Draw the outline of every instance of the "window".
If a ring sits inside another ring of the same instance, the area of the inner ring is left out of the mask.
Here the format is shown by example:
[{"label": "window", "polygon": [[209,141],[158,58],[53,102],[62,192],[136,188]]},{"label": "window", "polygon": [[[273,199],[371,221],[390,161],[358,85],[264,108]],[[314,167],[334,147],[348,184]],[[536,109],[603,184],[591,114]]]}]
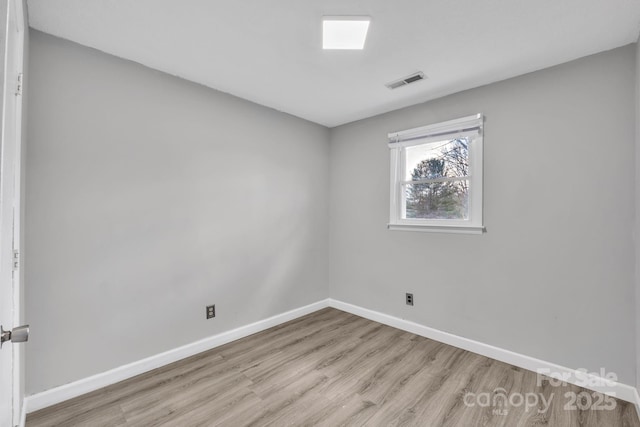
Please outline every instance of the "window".
[{"label": "window", "polygon": [[391,163],[391,180],[390,217],[389,230],[410,230],[467,233],[480,233],[484,232],[482,217],[482,142],[483,117],[481,114],[427,126],[389,134],[389,143]]}]

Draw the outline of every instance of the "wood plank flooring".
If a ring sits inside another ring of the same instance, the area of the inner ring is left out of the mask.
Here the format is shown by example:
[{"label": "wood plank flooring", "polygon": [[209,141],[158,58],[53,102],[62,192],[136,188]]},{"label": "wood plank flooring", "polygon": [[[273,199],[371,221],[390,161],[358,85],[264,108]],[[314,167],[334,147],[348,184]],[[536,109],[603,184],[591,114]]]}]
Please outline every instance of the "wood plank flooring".
[{"label": "wood plank flooring", "polygon": [[[28,415],[27,427],[52,426],[403,426],[640,426],[634,405],[618,400],[609,402],[615,409],[588,409],[585,394],[573,410],[565,409],[567,392],[579,393],[586,390],[570,385],[554,387],[546,380],[537,386],[536,374],[522,369],[330,308],[322,310],[251,336]],[[520,392],[535,406],[527,408],[512,396]],[[586,391],[595,402],[603,395]],[[510,403],[498,397],[500,393],[512,398]],[[539,396],[551,402],[544,412],[544,402]],[[485,405],[494,400],[496,405]]]}]

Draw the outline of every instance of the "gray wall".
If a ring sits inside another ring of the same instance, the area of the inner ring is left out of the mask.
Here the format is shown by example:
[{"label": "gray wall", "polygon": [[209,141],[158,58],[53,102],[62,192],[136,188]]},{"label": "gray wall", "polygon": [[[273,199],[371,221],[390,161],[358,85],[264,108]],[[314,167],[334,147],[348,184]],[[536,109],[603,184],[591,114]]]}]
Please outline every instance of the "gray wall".
[{"label": "gray wall", "polygon": [[636,124],[635,169],[636,176],[635,183],[635,228],[634,232],[635,238],[635,259],[636,265],[635,288],[635,311],[636,315],[634,324],[636,335],[636,386],[640,391],[640,39],[636,44],[636,105],[635,116]]},{"label": "gray wall", "polygon": [[[27,358],[27,395],[129,363],[190,342],[320,300],[327,297],[329,131],[323,127],[32,30],[30,47],[29,134],[27,158],[26,242],[27,246],[27,312],[32,331]],[[216,303],[217,318],[205,321],[205,304]]]},{"label": "gray wall", "polygon": [[[330,205],[330,297],[569,367],[615,372],[623,383],[635,384],[634,287],[634,132],[635,47],[631,45],[555,67],[332,129]],[[474,114],[485,113],[485,168],[484,207],[486,235],[465,235],[388,231],[389,191],[389,153],[386,144],[386,133]],[[414,292],[415,307],[404,305],[404,292]]]}]

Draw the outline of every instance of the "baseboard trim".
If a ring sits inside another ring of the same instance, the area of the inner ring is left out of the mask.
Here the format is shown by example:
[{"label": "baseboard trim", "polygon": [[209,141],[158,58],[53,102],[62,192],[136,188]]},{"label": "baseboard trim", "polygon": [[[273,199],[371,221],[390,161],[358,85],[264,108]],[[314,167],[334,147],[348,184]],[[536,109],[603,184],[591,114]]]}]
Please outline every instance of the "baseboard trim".
[{"label": "baseboard trim", "polygon": [[358,306],[329,298],[328,305],[334,308],[390,326],[481,355],[535,372],[539,369],[545,369],[556,375],[560,375],[568,382],[594,391],[603,393],[634,404],[640,404],[640,398],[635,387],[622,383],[607,381],[602,377],[586,373],[504,349],[425,326],[417,323]]},{"label": "baseboard trim", "polygon": [[445,332],[410,321],[341,301],[329,298],[306,306],[273,316],[263,320],[225,332],[98,374],[26,397],[23,406],[23,414],[30,413],[107,386],[191,356],[267,329],[327,307],[332,307],[374,321],[431,339],[459,348],[535,372],[539,369],[545,369],[554,374],[560,374],[568,382],[595,391],[607,394],[635,404],[640,417],[640,395],[636,387],[616,382],[593,386],[585,383],[585,376],[589,383],[597,384],[605,382],[603,378],[593,375],[480,342]]},{"label": "baseboard trim", "polygon": [[38,393],[25,397],[23,406],[27,414],[90,392],[163,366],[210,349],[214,348],[245,337],[319,310],[328,307],[328,299],[326,299],[292,310],[225,332],[122,366],[76,381]]}]

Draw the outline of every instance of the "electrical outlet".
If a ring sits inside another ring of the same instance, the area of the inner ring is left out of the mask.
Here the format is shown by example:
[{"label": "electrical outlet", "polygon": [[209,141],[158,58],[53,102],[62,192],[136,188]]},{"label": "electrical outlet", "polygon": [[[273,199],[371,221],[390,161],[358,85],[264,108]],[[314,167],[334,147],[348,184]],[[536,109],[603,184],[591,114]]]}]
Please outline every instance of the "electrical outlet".
[{"label": "electrical outlet", "polygon": [[412,306],[414,305],[414,301],[413,294],[411,293],[406,293],[406,305]]},{"label": "electrical outlet", "polygon": [[206,319],[210,319],[215,317],[215,305],[211,305],[206,307]]}]

